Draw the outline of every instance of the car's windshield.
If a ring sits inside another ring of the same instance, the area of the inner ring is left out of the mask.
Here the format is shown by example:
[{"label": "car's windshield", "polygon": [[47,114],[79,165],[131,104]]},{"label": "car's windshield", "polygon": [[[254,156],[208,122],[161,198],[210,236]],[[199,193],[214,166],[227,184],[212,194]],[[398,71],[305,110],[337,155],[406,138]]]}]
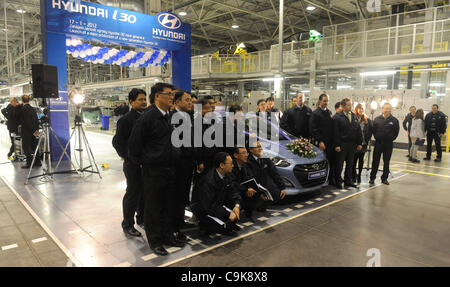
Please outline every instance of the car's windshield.
[{"label": "car's windshield", "polygon": [[[294,140],[298,138],[283,129],[279,126],[278,120],[273,122],[266,119],[266,118],[254,115],[250,115],[252,116],[247,116],[246,120],[251,130],[258,131],[258,126],[259,127],[263,127],[266,126],[267,128],[265,131],[264,128],[259,129],[264,134],[265,134],[267,130],[267,135],[270,135],[272,139],[283,140]],[[277,139],[277,135],[271,135],[271,131],[277,131],[278,133],[278,137]],[[258,136],[263,137],[270,138],[258,133]]]}]

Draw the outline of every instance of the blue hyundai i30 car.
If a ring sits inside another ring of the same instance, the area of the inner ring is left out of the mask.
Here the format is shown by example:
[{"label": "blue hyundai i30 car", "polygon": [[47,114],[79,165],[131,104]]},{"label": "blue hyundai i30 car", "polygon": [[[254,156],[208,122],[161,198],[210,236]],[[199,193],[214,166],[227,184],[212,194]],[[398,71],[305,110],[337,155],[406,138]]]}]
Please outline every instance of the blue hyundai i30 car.
[{"label": "blue hyundai i30 car", "polygon": [[296,155],[286,148],[286,144],[298,138],[265,119],[260,119],[260,124],[262,122],[272,126],[272,130],[279,133],[267,140],[268,137],[258,137],[263,148],[263,156],[270,158],[275,165],[286,186],[286,195],[294,195],[308,193],[315,191],[323,187],[328,185],[329,169],[329,163],[324,152],[315,146],[313,148],[317,155],[315,158],[306,158]]}]

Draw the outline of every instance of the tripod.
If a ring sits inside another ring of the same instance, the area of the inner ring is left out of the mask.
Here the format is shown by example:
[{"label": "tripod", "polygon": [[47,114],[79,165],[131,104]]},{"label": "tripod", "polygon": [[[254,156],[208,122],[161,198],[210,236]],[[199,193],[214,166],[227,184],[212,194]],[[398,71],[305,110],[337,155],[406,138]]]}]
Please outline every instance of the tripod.
[{"label": "tripod", "polygon": [[[45,177],[50,176],[50,178],[53,178],[53,174],[59,173],[61,172],[53,172],[51,164],[50,141],[50,134],[51,132],[56,141],[63,151],[63,155],[65,154],[69,159],[73,167],[75,167],[69,156],[63,148],[63,147],[55,132],[50,126],[48,119],[44,119],[44,132],[40,135],[37,146],[33,155],[33,159],[31,164],[25,185],[27,185],[30,179],[41,177]],[[44,148],[42,161],[43,167],[43,174],[35,176],[30,176],[33,168],[36,161],[36,157],[38,157],[39,149],[43,141],[44,143]]]},{"label": "tripod", "polygon": [[[74,151],[78,152],[79,158],[79,167],[65,173],[78,173],[78,174],[86,172],[99,175],[100,179],[102,178],[93,154],[88,141],[82,124],[81,111],[81,107],[77,106],[77,114],[75,117],[75,125],[73,129],[72,133],[64,149],[64,153],[61,156],[56,167],[57,169],[61,162],[64,155],[69,147],[71,140],[75,134],[75,146]],[[83,143],[85,145],[90,165],[83,167]]]}]

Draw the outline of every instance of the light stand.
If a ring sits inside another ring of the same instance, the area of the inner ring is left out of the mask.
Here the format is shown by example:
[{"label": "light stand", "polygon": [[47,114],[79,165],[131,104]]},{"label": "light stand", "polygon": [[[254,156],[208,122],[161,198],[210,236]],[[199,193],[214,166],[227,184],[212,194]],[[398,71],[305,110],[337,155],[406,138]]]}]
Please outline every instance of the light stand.
[{"label": "light stand", "polygon": [[[69,159],[73,167],[75,167],[68,154],[67,154],[60,141],[53,129],[51,128],[47,114],[48,112],[46,101],[44,98],[43,103],[44,108],[45,106],[44,112],[45,116],[41,120],[43,123],[43,133],[40,135],[37,146],[33,155],[33,159],[30,167],[25,185],[27,185],[30,179],[41,177],[45,178],[49,177],[53,179],[53,175],[60,172],[53,172],[51,164],[50,139],[50,133],[53,135],[56,141],[63,151],[63,155],[62,156],[66,155]],[[31,172],[38,156],[40,147],[42,142],[44,142],[44,148],[42,161],[43,169],[43,174],[38,175],[34,176],[31,176]]]},{"label": "light stand", "polygon": [[[75,135],[75,142],[74,151],[78,153],[79,159],[79,166],[73,170],[64,172],[65,173],[76,173],[80,174],[86,172],[99,175],[100,179],[102,178],[96,162],[92,151],[88,141],[82,124],[81,111],[81,103],[77,103],[77,114],[75,118],[73,130],[69,139],[69,140],[64,148],[64,153],[67,154],[67,150],[72,139]],[[86,148],[88,158],[90,165],[84,167],[83,162],[83,154],[84,150],[83,143]],[[60,158],[56,167],[57,169],[61,162],[64,155],[63,153]]]}]

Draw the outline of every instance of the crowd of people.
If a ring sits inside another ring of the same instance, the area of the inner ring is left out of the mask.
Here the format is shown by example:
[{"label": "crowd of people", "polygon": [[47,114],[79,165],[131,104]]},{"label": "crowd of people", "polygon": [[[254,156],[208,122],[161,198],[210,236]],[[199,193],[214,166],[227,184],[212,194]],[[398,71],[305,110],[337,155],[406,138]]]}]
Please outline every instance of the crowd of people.
[{"label": "crowd of people", "polygon": [[[249,146],[248,137],[243,145],[225,143],[229,129],[225,129],[223,145],[206,145],[203,141],[199,147],[194,144],[194,122],[201,117],[201,138],[216,121],[231,128],[234,133],[238,133],[237,122],[242,120],[242,106],[234,105],[229,108],[229,119],[215,111],[216,102],[210,95],[199,99],[187,91],[180,90],[170,84],[159,83],[151,88],[150,103],[146,102],[146,92],[135,88],[128,94],[131,111],[118,120],[116,134],[113,139],[113,145],[124,162],[123,168],[127,181],[127,188],[123,201],[123,217],[122,228],[127,235],[136,237],[143,236],[135,227],[135,223],[144,229],[151,249],[158,255],[168,255],[164,246],[183,247],[188,241],[182,230],[193,225],[184,218],[186,206],[191,210],[198,221],[200,236],[216,233],[234,236],[240,229],[237,223],[243,214],[250,218],[254,211],[264,211],[271,205],[282,201],[286,195],[286,188],[272,161],[262,156],[263,149],[258,138],[255,145]],[[399,122],[392,114],[392,107],[388,102],[382,106],[382,114],[370,121],[361,104],[353,105],[352,100],[347,98],[335,104],[335,115],[329,110],[329,96],[325,94],[320,95],[317,108],[313,111],[304,104],[304,94],[298,93],[291,108],[282,113],[274,107],[274,98],[258,101],[257,117],[278,123],[280,127],[294,136],[306,138],[324,152],[330,165],[329,183],[339,188],[356,187],[361,181],[361,175],[364,165],[364,157],[374,137],[373,159],[369,183],[374,184],[382,156],[384,164],[381,181],[388,186],[389,165],[393,149],[393,144],[400,131]],[[433,105],[433,111],[423,119],[423,110],[412,109],[403,124],[410,138],[410,160],[416,162],[417,148],[426,136],[428,143],[427,159],[430,158],[432,140],[435,140],[438,153],[437,161],[441,160],[440,138],[446,129],[444,114],[438,111],[437,105]],[[173,131],[186,123],[192,134],[180,135],[186,144],[176,147],[173,143]],[[194,111],[194,104],[201,108]]]},{"label": "crowd of people", "polygon": [[[158,83],[152,87],[148,104],[146,91],[139,89],[131,89],[128,98],[131,109],[119,118],[112,144],[123,162],[123,170],[128,185],[123,200],[123,231],[129,236],[136,237],[143,236],[135,227],[135,223],[144,229],[151,249],[158,255],[168,255],[164,246],[184,247],[188,240],[182,230],[193,225],[185,221],[185,208],[189,208],[198,222],[200,236],[218,233],[234,236],[241,228],[236,224],[243,216],[252,217],[254,211],[264,212],[270,205],[278,203],[286,197],[286,188],[272,160],[264,157],[262,144],[257,137],[252,145],[248,144],[251,136],[247,133],[244,143],[238,141],[237,133],[242,133],[237,124],[243,120],[243,108],[233,104],[228,110],[228,117],[216,110],[216,103],[211,95],[200,98],[166,83]],[[348,187],[357,187],[361,180],[365,155],[373,141],[374,148],[369,183],[374,184],[382,156],[384,164],[381,181],[388,186],[389,165],[393,149],[393,144],[400,131],[399,122],[392,114],[392,107],[388,102],[382,106],[382,114],[370,121],[361,104],[353,105],[352,100],[347,98],[335,104],[334,114],[329,108],[329,96],[325,94],[320,95],[317,108],[313,111],[304,104],[305,96],[299,92],[293,100],[292,107],[282,112],[275,108],[273,97],[258,101],[257,117],[273,122],[292,135],[308,139],[325,154],[330,166],[329,184],[341,189]],[[425,116],[422,109],[411,108],[403,123],[403,128],[407,131],[409,139],[408,157],[411,162],[419,162],[416,150],[428,140],[426,160],[431,160],[432,143],[435,142],[437,153],[436,163],[442,160],[441,138],[446,131],[447,117],[433,104],[432,111]],[[12,136],[20,132],[23,150],[27,159],[24,169],[30,167],[36,147],[39,130],[39,122],[35,109],[30,106],[30,96],[22,96],[22,104],[15,98],[11,98],[10,104],[2,112],[7,120],[7,126]],[[202,139],[216,122],[223,125],[223,145],[210,145],[202,142],[198,146],[196,134]],[[174,145],[174,130],[183,125],[192,133],[176,135],[186,144]],[[194,131],[194,122],[201,120],[201,131]],[[10,137],[12,144],[8,157],[14,153],[14,138]],[[38,158],[36,166],[41,165]]]}]

